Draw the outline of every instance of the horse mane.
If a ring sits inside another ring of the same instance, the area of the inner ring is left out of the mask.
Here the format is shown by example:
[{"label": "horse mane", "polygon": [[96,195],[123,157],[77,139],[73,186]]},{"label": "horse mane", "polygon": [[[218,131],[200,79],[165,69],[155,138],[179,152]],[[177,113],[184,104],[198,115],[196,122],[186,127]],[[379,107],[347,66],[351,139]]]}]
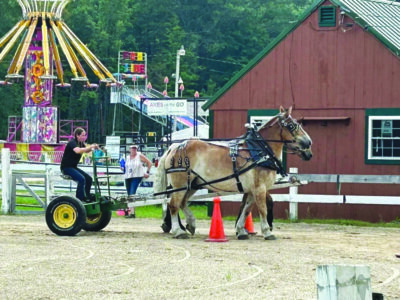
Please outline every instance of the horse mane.
[{"label": "horse mane", "polygon": [[259,132],[264,129],[267,128],[269,128],[273,126],[278,122],[280,117],[282,117],[282,113],[279,113],[279,114],[275,116],[266,123],[256,130]]}]

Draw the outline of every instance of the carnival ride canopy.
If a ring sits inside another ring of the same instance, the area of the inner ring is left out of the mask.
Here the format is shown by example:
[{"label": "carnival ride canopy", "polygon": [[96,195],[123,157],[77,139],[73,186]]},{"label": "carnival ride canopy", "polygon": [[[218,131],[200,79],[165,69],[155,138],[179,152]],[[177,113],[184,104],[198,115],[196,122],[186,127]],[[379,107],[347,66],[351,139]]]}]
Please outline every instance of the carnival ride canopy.
[{"label": "carnival ride canopy", "polygon": [[52,61],[54,63],[61,85],[64,85],[64,74],[59,49],[60,47],[75,78],[71,79],[85,82],[90,86],[86,73],[78,58],[78,54],[88,65],[101,82],[116,82],[115,78],[101,62],[62,20],[62,13],[64,8],[72,0],[17,0],[22,9],[23,19],[16,24],[10,31],[0,38],[0,63],[9,53],[16,44],[18,46],[7,72],[6,81],[10,79],[23,77],[20,73],[23,63],[31,46],[33,45],[41,48],[43,52],[43,67],[37,71],[41,79],[46,80],[51,80],[57,78],[52,75]]}]

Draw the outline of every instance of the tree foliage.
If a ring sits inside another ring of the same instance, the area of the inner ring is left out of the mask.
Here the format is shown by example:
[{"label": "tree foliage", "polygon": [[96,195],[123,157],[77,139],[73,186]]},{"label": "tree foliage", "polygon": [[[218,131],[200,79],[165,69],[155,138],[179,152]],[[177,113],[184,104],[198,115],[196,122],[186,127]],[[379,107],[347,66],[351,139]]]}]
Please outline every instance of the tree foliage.
[{"label": "tree foliage", "polygon": [[[112,72],[116,72],[118,51],[122,50],[147,52],[148,58],[148,68],[149,78],[154,88],[162,91],[164,87],[163,78],[167,76],[172,80],[171,75],[175,73],[176,51],[184,44],[186,54],[181,60],[181,75],[185,84],[184,96],[191,97],[197,89],[203,97],[209,97],[225,84],[237,72],[242,68],[285,28],[298,19],[299,15],[311,4],[312,0],[168,0],[161,1],[157,0],[136,1],[127,0],[78,0],[70,3],[64,11],[64,21]],[[91,128],[97,126],[92,133],[96,138],[109,133],[111,109],[109,103],[109,89],[104,88],[96,93],[75,87],[67,91],[57,89],[54,94],[54,104],[60,107],[60,118],[78,119],[85,118],[90,120]],[[14,114],[20,115],[23,101],[23,85],[8,87],[0,87],[0,104],[4,108],[1,112],[0,137],[5,138],[7,131],[7,116]],[[0,36],[6,34],[21,17],[21,10],[16,0],[4,0],[0,12]],[[0,63],[0,76],[4,76],[12,56],[11,52],[4,61]],[[97,78],[88,70],[91,82],[96,82]],[[68,73],[67,63],[65,68]]]}]

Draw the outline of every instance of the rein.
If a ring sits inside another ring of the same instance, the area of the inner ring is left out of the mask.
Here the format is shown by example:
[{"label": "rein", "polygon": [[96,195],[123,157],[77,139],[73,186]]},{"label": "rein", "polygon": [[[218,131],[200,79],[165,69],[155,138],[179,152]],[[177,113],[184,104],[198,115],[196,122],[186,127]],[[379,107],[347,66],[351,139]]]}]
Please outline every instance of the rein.
[{"label": "rein", "polygon": [[[174,143],[182,143],[177,149],[180,153],[178,163],[178,168],[174,167],[174,156],[171,160],[171,168],[166,170],[167,173],[182,172],[187,172],[187,186],[179,188],[167,190],[162,192],[154,193],[155,196],[193,189],[197,190],[203,187],[224,181],[232,179],[236,179],[236,184],[239,191],[243,193],[243,188],[239,178],[240,175],[254,168],[258,167],[267,168],[275,171],[282,176],[288,176],[281,162],[275,155],[268,143],[281,143],[286,145],[296,143],[296,140],[284,140],[282,133],[284,128],[289,131],[294,139],[295,133],[301,126],[289,116],[285,119],[277,117],[271,124],[267,123],[269,128],[278,123],[280,130],[280,140],[264,139],[259,132],[252,127],[250,127],[246,134],[237,138],[227,139],[195,139],[206,142],[213,142],[229,141],[230,155],[233,165],[233,174],[220,178],[209,181],[207,181],[198,173],[190,168],[190,163],[186,153],[186,142],[189,140],[175,140]],[[239,150],[250,152],[250,157],[245,159],[246,163],[241,168],[237,168],[236,157],[240,157]],[[202,183],[195,183],[195,179],[191,181],[191,174],[195,174],[195,178],[199,179],[203,181]],[[239,141],[243,141],[243,144],[247,144],[247,148],[242,147],[239,149]],[[185,163],[185,167],[182,166],[182,152],[184,152]],[[285,152],[289,154],[297,154],[294,152]],[[246,167],[250,160],[254,161]],[[292,148],[287,147],[291,150],[296,150]]]},{"label": "rein", "polygon": [[[224,138],[218,139],[211,139],[197,138],[193,140],[198,140],[208,142],[230,141],[239,140],[243,140],[243,138],[239,137],[235,138],[228,138],[222,139]],[[295,143],[295,141],[293,140],[273,140],[261,139],[266,142],[281,143],[286,144]],[[181,139],[179,140],[171,140],[171,143],[181,143],[185,141],[188,141],[188,139]],[[168,144],[168,142],[159,142],[159,144]]]},{"label": "rein", "polygon": [[[198,189],[205,186],[224,181],[234,178],[237,174],[232,174],[227,176],[213,180],[208,182],[201,178],[205,182],[191,186],[190,188],[197,189]],[[157,196],[167,194],[167,195],[172,193],[181,191],[188,190],[188,186],[184,186],[186,187],[177,188],[155,193],[152,195]],[[237,175],[240,175],[256,167],[259,162],[260,161],[254,161],[252,164],[245,168],[238,170]],[[182,172],[187,170],[185,169],[177,170],[179,169],[173,171],[176,172]],[[193,170],[191,172],[200,177],[198,173]]]}]

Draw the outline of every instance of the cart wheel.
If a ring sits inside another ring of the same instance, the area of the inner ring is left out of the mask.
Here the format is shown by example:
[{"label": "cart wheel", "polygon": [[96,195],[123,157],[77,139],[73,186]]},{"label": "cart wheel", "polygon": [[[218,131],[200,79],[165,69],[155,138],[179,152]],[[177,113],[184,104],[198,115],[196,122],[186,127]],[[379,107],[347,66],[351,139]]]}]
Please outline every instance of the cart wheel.
[{"label": "cart wheel", "polygon": [[84,223],[82,228],[87,231],[99,231],[106,227],[109,223],[111,219],[112,215],[112,213],[110,210],[106,210],[97,214],[88,216],[86,218],[86,222]]},{"label": "cart wheel", "polygon": [[46,210],[46,222],[50,230],[56,234],[62,236],[74,236],[81,230],[86,218],[86,211],[83,204],[78,200],[72,197],[66,196],[60,196],[51,201]]}]

